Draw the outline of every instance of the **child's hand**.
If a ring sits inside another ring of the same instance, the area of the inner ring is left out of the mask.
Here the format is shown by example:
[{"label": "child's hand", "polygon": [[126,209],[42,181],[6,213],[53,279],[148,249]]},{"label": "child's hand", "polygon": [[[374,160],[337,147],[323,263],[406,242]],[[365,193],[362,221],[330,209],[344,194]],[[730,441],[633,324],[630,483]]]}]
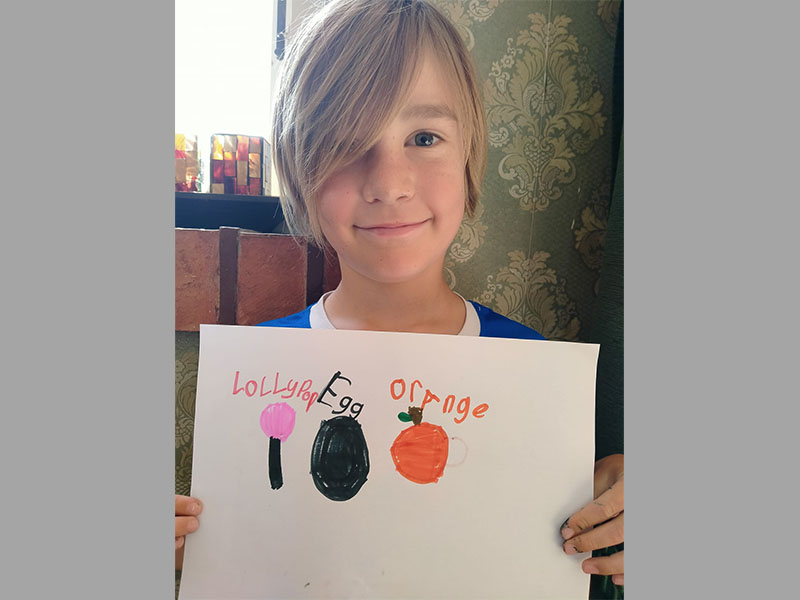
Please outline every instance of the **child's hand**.
[{"label": "child's hand", "polygon": [[[565,541],[563,545],[564,551],[568,554],[587,552],[616,545],[624,541],[624,454],[614,454],[595,462],[594,485],[595,500],[575,513],[562,525],[561,534]],[[583,572],[594,574],[611,575],[613,583],[617,585],[624,585],[624,550],[607,556],[589,558],[582,563]]]},{"label": "child's hand", "polygon": [[199,522],[196,517],[202,510],[202,504],[198,499],[187,496],[175,495],[175,569],[178,570],[182,569],[185,539],[186,535],[195,531],[199,527]]}]

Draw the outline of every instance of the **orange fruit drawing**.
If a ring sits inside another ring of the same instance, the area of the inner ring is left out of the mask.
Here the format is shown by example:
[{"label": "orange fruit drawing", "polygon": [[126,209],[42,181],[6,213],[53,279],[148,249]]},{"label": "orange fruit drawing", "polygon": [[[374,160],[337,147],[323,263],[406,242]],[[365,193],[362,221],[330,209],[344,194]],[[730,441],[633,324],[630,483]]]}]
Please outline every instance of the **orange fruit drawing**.
[{"label": "orange fruit drawing", "polygon": [[422,410],[417,407],[409,407],[409,415],[414,424],[400,432],[391,446],[391,454],[397,471],[408,480],[419,484],[436,483],[443,474],[448,455],[449,445],[448,437],[443,427],[430,423],[422,422]]}]

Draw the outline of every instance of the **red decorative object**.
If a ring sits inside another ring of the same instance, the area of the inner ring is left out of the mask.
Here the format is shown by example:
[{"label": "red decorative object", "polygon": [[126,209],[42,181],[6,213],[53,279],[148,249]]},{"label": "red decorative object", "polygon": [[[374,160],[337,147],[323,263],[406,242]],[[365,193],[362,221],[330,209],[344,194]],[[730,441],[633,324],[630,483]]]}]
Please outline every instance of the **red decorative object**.
[{"label": "red decorative object", "polygon": [[201,184],[201,176],[200,163],[198,155],[197,136],[192,136],[176,133],[175,136],[175,190],[183,192],[199,192]]},{"label": "red decorative object", "polygon": [[222,193],[257,196],[270,194],[269,143],[263,138],[243,135],[213,134],[211,140],[211,158],[212,168],[211,193]]}]

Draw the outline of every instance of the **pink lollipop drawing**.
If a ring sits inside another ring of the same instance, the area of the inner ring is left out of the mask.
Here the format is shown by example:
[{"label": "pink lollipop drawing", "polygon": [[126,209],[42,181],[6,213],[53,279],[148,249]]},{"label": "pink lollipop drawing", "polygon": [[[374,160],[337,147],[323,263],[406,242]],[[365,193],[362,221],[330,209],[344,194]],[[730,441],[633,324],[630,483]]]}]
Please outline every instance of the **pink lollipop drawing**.
[{"label": "pink lollipop drawing", "polygon": [[283,483],[281,464],[280,446],[281,442],[285,442],[294,429],[296,413],[294,409],[286,403],[281,402],[268,405],[262,412],[260,418],[260,425],[263,432],[270,438],[268,463],[270,484],[272,489],[278,489],[282,487]]}]

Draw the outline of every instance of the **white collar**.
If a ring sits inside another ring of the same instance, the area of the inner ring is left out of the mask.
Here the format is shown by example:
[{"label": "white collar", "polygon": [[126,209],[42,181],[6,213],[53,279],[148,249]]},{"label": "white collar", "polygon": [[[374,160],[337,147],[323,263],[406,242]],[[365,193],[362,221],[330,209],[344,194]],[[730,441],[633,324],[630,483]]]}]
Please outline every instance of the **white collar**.
[{"label": "white collar", "polygon": [[[324,307],[324,301],[331,292],[327,292],[311,307],[309,317],[311,329],[335,329],[328,317]],[[480,321],[473,305],[461,296],[457,294],[464,301],[466,312],[466,316],[464,324],[462,328],[457,335],[480,336]]]}]

